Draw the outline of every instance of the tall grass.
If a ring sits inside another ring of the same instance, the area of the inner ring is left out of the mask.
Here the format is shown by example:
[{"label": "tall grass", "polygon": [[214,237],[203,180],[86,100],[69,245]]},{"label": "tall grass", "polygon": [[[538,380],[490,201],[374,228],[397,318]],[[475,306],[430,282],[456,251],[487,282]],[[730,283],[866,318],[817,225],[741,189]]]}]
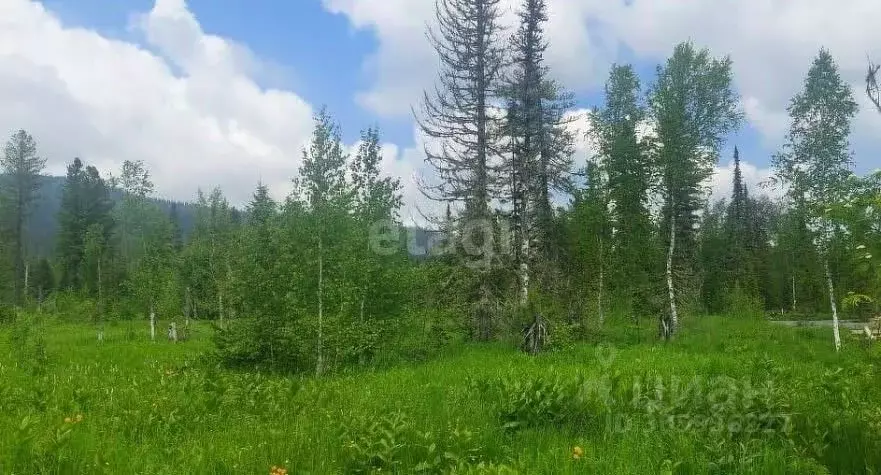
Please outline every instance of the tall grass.
[{"label": "tall grass", "polygon": [[[98,344],[92,326],[52,324],[15,339],[13,328],[0,328],[0,473],[84,473],[217,474],[268,473],[273,465],[293,473],[366,473],[375,471],[409,473],[869,473],[881,472],[881,351],[856,340],[847,341],[843,353],[835,354],[827,329],[781,328],[756,320],[706,318],[687,321],[678,339],[668,344],[655,342],[649,332],[612,325],[587,343],[532,358],[504,345],[457,346],[433,361],[335,375],[320,380],[222,369],[211,357],[211,328],[199,326],[188,343],[150,342],[143,324],[123,323],[107,328],[104,344]],[[45,359],[27,361],[39,346]]]}]

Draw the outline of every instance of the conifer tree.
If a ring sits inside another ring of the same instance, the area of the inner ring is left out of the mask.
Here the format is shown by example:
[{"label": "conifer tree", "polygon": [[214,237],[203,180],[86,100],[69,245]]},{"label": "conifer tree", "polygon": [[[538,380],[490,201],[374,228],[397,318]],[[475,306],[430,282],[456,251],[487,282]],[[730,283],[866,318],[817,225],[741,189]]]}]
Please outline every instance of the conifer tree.
[{"label": "conifer tree", "polygon": [[435,7],[437,26],[427,33],[441,64],[438,81],[433,91],[424,93],[421,112],[416,118],[422,132],[428,138],[425,149],[426,161],[436,174],[437,182],[422,185],[422,191],[431,199],[460,204],[463,208],[456,225],[461,231],[462,249],[475,259],[467,263],[475,273],[475,288],[466,291],[474,305],[472,319],[473,334],[480,340],[488,339],[492,330],[491,303],[494,297],[490,268],[497,260],[490,247],[496,242],[493,233],[495,221],[490,201],[498,196],[501,138],[504,116],[497,107],[505,54],[502,37],[500,0],[436,0]]},{"label": "conifer tree", "polygon": [[441,67],[438,83],[433,91],[424,93],[421,112],[417,119],[423,133],[431,139],[439,142],[439,147],[426,146],[426,160],[436,172],[440,182],[423,188],[428,195],[440,200],[464,204],[464,218],[470,220],[488,220],[490,216],[490,200],[495,195],[496,181],[493,162],[497,155],[500,118],[492,109],[493,100],[497,98],[504,61],[504,49],[501,39],[499,0],[436,0],[435,11],[438,27],[429,30],[429,39],[439,58]]},{"label": "conifer tree", "polygon": [[545,64],[544,57],[548,44],[544,36],[544,26],[548,19],[546,0],[523,0],[518,13],[520,24],[511,41],[513,52],[513,74],[504,88],[508,103],[506,128],[511,142],[506,167],[510,172],[510,196],[514,234],[514,265],[518,271],[520,283],[520,302],[525,303],[528,293],[530,248],[536,247],[536,263],[552,264],[558,255],[552,199],[554,192],[569,191],[569,174],[572,162],[573,138],[567,127],[571,120],[565,115],[572,102],[571,94],[563,92],[559,84],[549,77],[549,69]]},{"label": "conifer tree", "polygon": [[25,262],[27,250],[26,245],[25,227],[30,213],[38,196],[40,175],[45,166],[46,160],[38,156],[36,141],[25,130],[18,130],[7,142],[0,158],[0,167],[2,174],[0,185],[0,206],[2,231],[6,238],[11,256],[13,272],[13,300],[16,305],[21,304],[24,292]]},{"label": "conifer tree", "polygon": [[108,185],[94,166],[86,166],[78,157],[67,168],[67,173],[62,191],[61,205],[58,216],[59,230],[57,245],[57,254],[60,266],[61,287],[70,290],[79,290],[90,289],[93,293],[97,288],[97,269],[87,269],[84,264],[86,249],[86,236],[90,228],[93,230],[93,239],[102,245],[102,255],[109,252],[114,223],[112,213],[113,203],[110,199]]},{"label": "conifer tree", "polygon": [[640,82],[631,65],[613,65],[605,87],[605,105],[591,114],[592,132],[599,149],[599,158],[608,177],[608,189],[611,212],[611,225],[614,229],[615,242],[610,244],[610,288],[619,289],[617,297],[624,300],[635,312],[647,312],[648,294],[653,273],[654,247],[653,225],[648,207],[649,191],[652,181],[652,163],[646,145],[638,135],[638,129],[646,117],[645,107],[640,103]]}]

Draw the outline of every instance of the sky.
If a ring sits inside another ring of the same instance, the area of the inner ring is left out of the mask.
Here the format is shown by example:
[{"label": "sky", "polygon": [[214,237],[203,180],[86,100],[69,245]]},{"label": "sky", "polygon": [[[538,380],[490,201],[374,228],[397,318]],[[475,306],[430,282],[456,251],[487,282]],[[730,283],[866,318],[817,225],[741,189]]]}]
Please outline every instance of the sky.
[{"label": "sky", "polygon": [[[143,160],[152,173],[158,196],[185,201],[194,200],[197,190],[219,186],[234,205],[245,205],[259,181],[268,185],[274,197],[282,200],[289,192],[311,132],[313,115],[324,105],[340,124],[346,144],[355,149],[362,128],[375,125],[383,130],[385,172],[400,177],[404,186],[404,219],[438,211],[418,190],[417,178],[429,176],[411,109],[436,79],[437,59],[425,37],[425,27],[433,22],[434,0],[140,0],[0,0],[0,137],[22,128],[34,135],[51,174],[63,175],[67,163],[77,156],[106,173],[118,173],[124,160]],[[555,78],[576,96],[576,117],[602,103],[602,87],[612,63],[633,63],[646,87],[653,81],[655,70],[681,41],[690,40],[717,56],[730,55],[746,123],[728,138],[711,185],[714,198],[730,194],[732,149],[739,146],[746,180],[754,187],[769,177],[770,158],[782,144],[788,123],[786,105],[799,90],[811,61],[821,47],[830,49],[861,106],[851,137],[856,172],[865,173],[881,167],[881,118],[861,91],[869,57],[881,62],[881,2],[874,0],[549,0],[548,63]],[[512,25],[519,0],[502,0],[505,23]],[[582,165],[592,152],[588,141],[579,139],[575,161]],[[587,131],[586,119],[572,125],[580,138]]]}]

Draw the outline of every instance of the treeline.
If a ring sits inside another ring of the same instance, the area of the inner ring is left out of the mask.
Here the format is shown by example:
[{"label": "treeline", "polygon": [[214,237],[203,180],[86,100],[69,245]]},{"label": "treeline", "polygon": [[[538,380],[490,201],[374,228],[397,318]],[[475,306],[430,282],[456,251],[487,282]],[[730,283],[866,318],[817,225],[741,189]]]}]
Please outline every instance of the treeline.
[{"label": "treeline", "polygon": [[499,0],[440,0],[437,26],[429,35],[442,65],[436,88],[426,94],[416,117],[427,139],[426,156],[436,175],[422,184],[426,196],[447,203],[445,215],[436,217],[430,258],[413,259],[399,226],[400,182],[380,174],[381,141],[378,129],[364,130],[357,152],[348,156],[338,126],[325,110],[316,115],[311,145],[305,150],[292,194],[278,203],[261,184],[244,211],[230,206],[219,189],[197,196],[193,229],[185,238],[175,205],[165,210],[149,199],[154,187],[142,162],[125,162],[118,177],[105,178],[78,158],[69,165],[60,209],[56,252],[51,259],[30,260],[22,234],[44,163],[32,138],[23,130],[12,137],[3,157],[3,252],[10,257],[1,273],[7,302],[15,307],[52,308],[57,313],[101,323],[119,317],[149,320],[154,338],[156,321],[206,319],[216,322],[218,349],[226,363],[319,373],[389,359],[424,357],[453,340],[514,340],[537,313],[547,322],[552,345],[591,335],[608,320],[637,325],[668,340],[675,335],[680,317],[712,313],[747,316],[809,314],[866,316],[877,311],[881,290],[881,175],[854,176],[848,138],[857,107],[830,54],[822,49],[810,67],[802,90],[790,103],[791,126],[783,150],[773,158],[775,185],[785,196],[776,202],[745,185],[736,148],[732,197],[708,204],[706,184],[718,162],[725,138],[742,123],[729,60],[686,42],[677,46],[649,85],[643,85],[631,65],[613,65],[605,87],[605,102],[590,113],[591,138],[599,147],[584,170],[573,170],[572,98],[552,77],[544,62],[546,7],[543,0],[524,0],[519,11],[520,25],[510,36],[501,28]]}]

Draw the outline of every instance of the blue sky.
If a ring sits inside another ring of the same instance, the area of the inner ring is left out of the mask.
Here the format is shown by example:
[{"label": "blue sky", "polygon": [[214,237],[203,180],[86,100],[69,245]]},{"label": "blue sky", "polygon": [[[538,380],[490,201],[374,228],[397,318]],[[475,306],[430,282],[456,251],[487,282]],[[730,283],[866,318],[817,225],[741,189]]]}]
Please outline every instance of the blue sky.
[{"label": "blue sky", "polygon": [[[190,0],[186,3],[206,32],[232,39],[246,46],[263,60],[274,63],[278,70],[258,81],[261,85],[291,89],[314,105],[326,105],[341,124],[345,140],[352,142],[358,139],[359,129],[374,124],[380,125],[386,140],[403,145],[413,145],[412,122],[409,117],[380,117],[359,105],[355,99],[355,93],[370,86],[370,78],[364,67],[364,60],[379,46],[373,31],[355,29],[344,15],[329,12],[320,0],[300,0],[285,2],[274,0],[232,0],[226,1]],[[132,13],[149,11],[154,0],[48,0],[43,3],[70,24],[98,30],[106,35],[143,43],[142,36],[128,27]],[[732,135],[723,157],[728,157],[735,144],[739,146],[743,156],[760,165],[767,165],[771,150],[760,143],[758,135],[747,122],[741,130]],[[571,89],[576,90],[576,108],[589,108],[600,104],[604,98],[596,86],[586,90],[577,84],[570,84]],[[653,79],[657,62],[639,60],[632,52],[624,50],[620,60],[634,62],[646,87]]]},{"label": "blue sky", "polygon": [[[153,172],[158,193],[177,199],[189,199],[197,188],[222,187],[233,202],[245,202],[257,181],[266,181],[277,198],[286,195],[311,128],[310,116],[324,104],[341,124],[345,142],[354,145],[362,128],[379,124],[387,144],[386,171],[406,181],[405,199],[414,202],[420,198],[412,177],[426,173],[410,109],[436,77],[436,59],[424,36],[425,24],[432,22],[433,0],[43,0],[4,0],[0,12],[10,26],[0,35],[0,102],[11,106],[0,110],[0,130],[32,129],[54,172],[61,172],[66,159],[79,155],[111,173],[126,159],[143,160]],[[548,64],[565,87],[575,92],[579,111],[599,104],[608,68],[614,62],[634,63],[646,88],[675,44],[688,39],[718,55],[730,54],[734,62],[735,84],[742,96],[746,122],[727,142],[712,187],[723,197],[731,180],[726,168],[736,144],[747,166],[747,180],[754,185],[768,177],[770,157],[780,146],[787,125],[786,104],[800,88],[805,73],[820,46],[829,47],[864,107],[861,85],[867,55],[881,60],[881,29],[868,19],[881,17],[881,1],[853,0],[837,7],[826,0],[771,2],[767,0],[548,0],[550,12]],[[853,145],[858,173],[881,167],[881,116],[865,109],[854,123]],[[245,46],[258,69],[235,53],[233,45]],[[519,1],[501,0],[509,20]],[[584,143],[576,160],[583,162],[589,152]]]},{"label": "blue sky", "polygon": [[[186,3],[206,32],[234,40],[245,45],[263,60],[273,63],[280,69],[267,78],[260,78],[261,85],[291,89],[315,105],[326,105],[344,127],[343,133],[348,141],[357,140],[360,128],[379,122],[389,140],[412,140],[411,124],[406,120],[381,120],[357,105],[354,100],[355,92],[369,84],[362,66],[363,59],[377,47],[374,35],[366,31],[356,31],[344,16],[328,12],[318,0],[279,1],[275,0],[190,0]],[[132,13],[150,11],[154,0],[48,0],[43,3],[69,23],[98,30],[107,35],[143,43],[143,35],[129,30],[128,25]]]}]

